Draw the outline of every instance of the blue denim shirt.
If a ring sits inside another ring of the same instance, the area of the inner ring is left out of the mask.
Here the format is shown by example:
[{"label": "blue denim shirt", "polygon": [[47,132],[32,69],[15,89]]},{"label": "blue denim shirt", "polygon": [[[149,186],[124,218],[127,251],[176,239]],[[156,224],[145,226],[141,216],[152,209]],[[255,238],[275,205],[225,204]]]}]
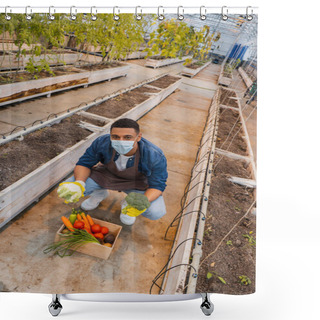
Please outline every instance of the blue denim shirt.
[{"label": "blue denim shirt", "polygon": [[[140,151],[140,160],[138,166],[138,170],[147,176],[149,187],[163,191],[166,187],[166,181],[168,177],[167,168],[167,160],[162,150],[158,147],[146,139],[142,137],[138,143]],[[106,164],[111,160],[113,149],[111,143],[110,134],[105,134],[94,140],[90,146],[86,149],[85,153],[81,156],[76,164],[90,168],[99,162]],[[134,155],[128,159],[126,167],[128,168],[134,166]],[[116,161],[119,156],[117,151],[113,160]]]}]

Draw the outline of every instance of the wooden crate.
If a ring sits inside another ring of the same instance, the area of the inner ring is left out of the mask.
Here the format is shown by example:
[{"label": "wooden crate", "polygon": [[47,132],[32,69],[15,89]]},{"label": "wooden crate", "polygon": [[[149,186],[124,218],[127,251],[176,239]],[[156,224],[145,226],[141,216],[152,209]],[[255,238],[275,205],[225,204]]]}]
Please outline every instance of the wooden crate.
[{"label": "wooden crate", "polygon": [[[110,233],[115,235],[115,239],[113,245],[112,243],[112,247],[110,247],[96,243],[87,243],[75,250],[76,251],[89,255],[100,258],[106,260],[108,259],[114,248],[117,240],[119,236],[122,226],[118,225],[105,221],[93,218],[92,217],[93,222],[103,227],[103,226],[108,228]],[[57,242],[62,240],[64,239],[60,236],[62,231],[65,227],[64,223],[59,229],[56,234],[55,238],[55,242]]]}]

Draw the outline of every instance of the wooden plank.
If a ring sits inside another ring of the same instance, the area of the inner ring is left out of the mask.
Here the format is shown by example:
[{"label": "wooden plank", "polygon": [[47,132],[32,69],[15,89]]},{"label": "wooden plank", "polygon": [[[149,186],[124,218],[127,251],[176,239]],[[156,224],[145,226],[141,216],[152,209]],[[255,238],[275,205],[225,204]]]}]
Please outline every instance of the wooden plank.
[{"label": "wooden plank", "polygon": [[243,67],[240,67],[239,66],[238,71],[245,83],[247,87],[250,87],[253,83],[253,82],[247,74],[242,68]]},{"label": "wooden plank", "polygon": [[63,90],[83,84],[87,85],[127,75],[130,65],[124,65],[124,66],[113,68],[94,71],[87,71],[80,68],[73,68],[76,70],[81,72],[71,74],[52,77],[9,84],[0,85],[0,106],[15,102],[16,100],[22,101],[37,96],[45,95],[49,93]]},{"label": "wooden plank", "polygon": [[177,63],[184,62],[186,59],[191,58],[193,57],[191,56],[185,56],[181,58],[182,59],[176,58],[166,59],[158,60],[147,58],[145,64],[145,66],[150,67],[157,68],[172,64]]},{"label": "wooden plank", "polygon": [[249,162],[252,160],[249,157],[245,156],[230,152],[231,151],[222,150],[224,149],[215,148],[215,152],[224,156],[226,156],[233,159],[239,160],[243,160]]},{"label": "wooden plank", "polygon": [[3,101],[4,102],[10,101],[10,103],[18,99],[21,101],[26,99],[22,99],[33,96],[31,97],[47,94],[50,92],[53,92],[75,86],[88,83],[88,78],[82,78],[80,79],[74,80],[61,82],[52,84],[53,85],[48,85],[37,88],[35,88],[18,92],[11,95],[0,98],[0,105],[3,105]]},{"label": "wooden plank", "polygon": [[247,179],[233,176],[231,176],[228,180],[234,183],[248,187],[252,188],[256,188],[256,181],[251,179]]}]

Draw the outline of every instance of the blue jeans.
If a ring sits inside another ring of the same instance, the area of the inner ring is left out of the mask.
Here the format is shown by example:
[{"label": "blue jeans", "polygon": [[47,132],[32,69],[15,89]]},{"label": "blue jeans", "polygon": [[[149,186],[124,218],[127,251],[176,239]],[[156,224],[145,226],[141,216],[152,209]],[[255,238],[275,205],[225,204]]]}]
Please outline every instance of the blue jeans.
[{"label": "blue jeans", "polygon": [[[141,215],[151,220],[157,220],[159,219],[166,214],[166,209],[164,200],[162,195],[161,194],[158,198],[151,202],[151,204],[149,208],[144,212]],[[105,189],[98,184],[92,179],[89,177],[86,181],[84,196],[87,196],[91,194],[94,190],[101,189]],[[134,189],[127,189],[127,190],[122,191],[126,193],[135,192],[143,194],[146,191]],[[74,175],[63,182],[71,182],[75,181]]]}]

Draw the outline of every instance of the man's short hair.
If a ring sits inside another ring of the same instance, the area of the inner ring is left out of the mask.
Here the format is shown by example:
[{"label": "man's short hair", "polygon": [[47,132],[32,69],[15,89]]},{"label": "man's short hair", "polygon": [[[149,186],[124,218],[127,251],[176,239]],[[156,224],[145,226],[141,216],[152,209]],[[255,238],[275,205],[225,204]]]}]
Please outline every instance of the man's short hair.
[{"label": "man's short hair", "polygon": [[132,128],[136,131],[137,135],[140,133],[140,128],[138,123],[134,120],[127,118],[122,118],[116,121],[111,125],[110,131],[111,133],[112,128]]}]

